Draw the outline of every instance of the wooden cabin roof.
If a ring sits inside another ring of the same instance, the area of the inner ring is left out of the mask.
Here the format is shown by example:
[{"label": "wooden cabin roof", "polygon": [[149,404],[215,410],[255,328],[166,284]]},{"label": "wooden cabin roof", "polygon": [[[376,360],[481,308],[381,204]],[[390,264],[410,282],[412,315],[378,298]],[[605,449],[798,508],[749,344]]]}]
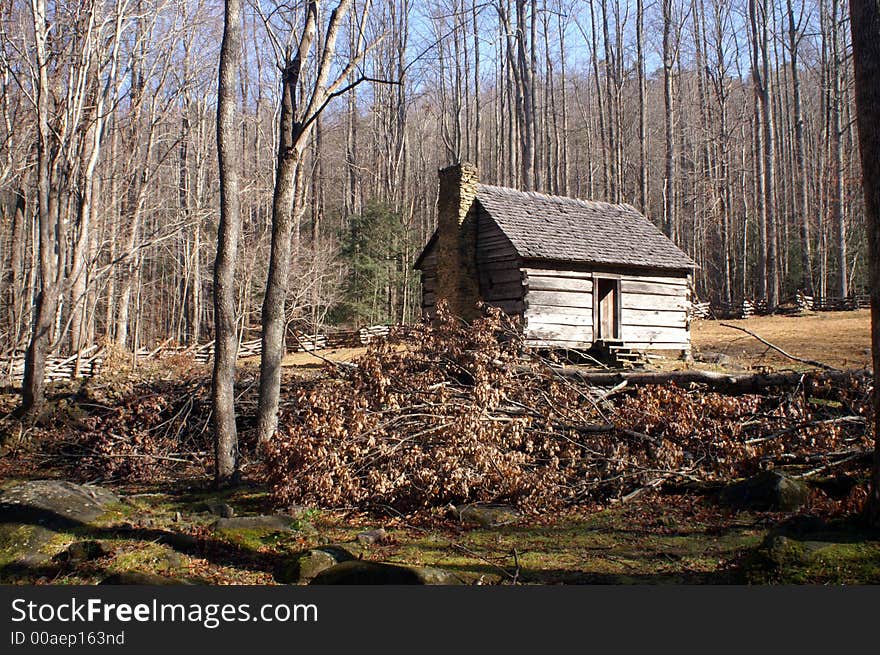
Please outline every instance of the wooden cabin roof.
[{"label": "wooden cabin roof", "polygon": [[[519,256],[524,259],[615,265],[676,270],[689,270],[695,268],[694,261],[661,232],[653,223],[631,205],[582,200],[484,184],[479,184],[476,200],[510,240]],[[417,268],[436,240],[436,232],[415,264]]]}]

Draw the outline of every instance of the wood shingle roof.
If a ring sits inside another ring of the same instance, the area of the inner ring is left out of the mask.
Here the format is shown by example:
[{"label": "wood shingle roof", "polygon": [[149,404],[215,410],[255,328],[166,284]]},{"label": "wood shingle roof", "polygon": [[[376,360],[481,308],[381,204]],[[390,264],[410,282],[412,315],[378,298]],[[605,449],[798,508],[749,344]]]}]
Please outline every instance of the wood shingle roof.
[{"label": "wood shingle roof", "polygon": [[682,270],[695,268],[695,263],[640,212],[629,204],[615,204],[521,191],[510,188],[481,184],[477,188],[477,201],[511,241],[519,256],[525,259],[537,259]]}]

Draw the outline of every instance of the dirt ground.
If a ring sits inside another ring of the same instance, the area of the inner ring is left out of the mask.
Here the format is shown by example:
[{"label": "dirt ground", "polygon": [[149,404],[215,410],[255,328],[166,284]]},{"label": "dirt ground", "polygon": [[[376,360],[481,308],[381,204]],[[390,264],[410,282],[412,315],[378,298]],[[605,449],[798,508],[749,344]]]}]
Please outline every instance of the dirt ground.
[{"label": "dirt ground", "polygon": [[870,310],[846,312],[824,312],[801,316],[763,316],[742,320],[717,321],[713,320],[698,320],[691,323],[693,353],[722,353],[745,368],[802,368],[803,366],[770,349],[748,334],[723,326],[724,323],[745,328],[755,333],[794,356],[817,361],[840,368],[868,368],[871,362],[870,339]]},{"label": "dirt ground", "polygon": [[[314,352],[296,352],[285,355],[282,366],[296,368],[319,368],[325,365],[328,361],[338,363],[350,363],[366,352],[366,347],[357,348],[341,348],[325,349]],[[246,367],[259,367],[259,357],[249,357],[240,360],[240,365]]]}]

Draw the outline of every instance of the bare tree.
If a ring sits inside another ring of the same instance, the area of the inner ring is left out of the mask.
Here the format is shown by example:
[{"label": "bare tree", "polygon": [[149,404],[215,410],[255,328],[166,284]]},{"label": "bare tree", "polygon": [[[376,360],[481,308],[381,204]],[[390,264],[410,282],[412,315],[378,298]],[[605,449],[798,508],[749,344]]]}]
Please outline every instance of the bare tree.
[{"label": "bare tree", "polygon": [[845,225],[844,184],[845,169],[843,161],[842,142],[843,133],[842,120],[842,70],[841,61],[844,56],[840,37],[841,27],[841,9],[839,0],[832,0],[830,19],[832,64],[831,68],[830,131],[833,185],[833,192],[831,196],[834,236],[834,242],[837,258],[837,275],[835,292],[841,297],[849,296],[847,261],[847,249]]},{"label": "bare tree", "polygon": [[676,57],[676,48],[674,29],[673,0],[662,0],[663,40],[663,79],[664,99],[665,151],[664,202],[664,232],[669,238],[673,237],[676,226],[675,210],[676,206],[675,187],[676,168],[674,100],[673,95],[673,73]]},{"label": "bare tree", "polygon": [[306,5],[303,28],[296,49],[286,48],[283,56],[281,109],[279,119],[279,140],[272,208],[272,229],[270,255],[262,315],[262,344],[258,414],[258,438],[262,444],[273,436],[277,428],[282,362],[285,350],[285,305],[291,254],[291,238],[294,225],[302,210],[303,155],[316,120],[331,100],[366,80],[365,76],[349,81],[366,53],[363,34],[371,2],[366,3],[361,10],[361,20],[357,23],[358,37],[354,54],[332,83],[330,79],[335,65],[337,39],[351,5],[351,0],[341,0],[330,15],[320,51],[314,54],[316,65],[313,83],[305,89],[305,74],[315,40],[320,2],[311,0]]},{"label": "bare tree", "polygon": [[809,216],[809,182],[806,161],[806,152],[804,122],[802,105],[799,60],[800,45],[803,38],[803,24],[804,16],[802,6],[800,16],[796,19],[794,7],[792,0],[787,0],[788,32],[788,43],[792,84],[792,97],[796,163],[797,187],[796,197],[800,214],[801,258],[802,273],[801,286],[807,295],[813,296],[813,264]]},{"label": "bare tree", "polygon": [[49,24],[45,0],[30,0],[33,31],[35,97],[34,102],[37,137],[37,203],[38,219],[39,286],[34,310],[31,337],[26,354],[22,394],[22,412],[40,412],[45,401],[45,364],[50,345],[60,290],[63,269],[57,260],[65,225],[57,196],[52,197],[52,183],[58,179],[58,147],[52,149],[50,121],[49,53],[48,48]]},{"label": "bare tree", "polygon": [[238,474],[238,448],[234,404],[234,388],[238,341],[237,337],[234,276],[240,228],[239,169],[241,154],[236,116],[238,75],[241,67],[242,6],[240,0],[226,0],[218,79],[217,134],[217,146],[220,182],[220,216],[214,274],[215,351],[212,384],[212,400],[215,452],[215,484],[219,487],[233,483]]},{"label": "bare tree", "polygon": [[645,46],[644,27],[644,0],[637,0],[636,11],[636,39],[639,107],[638,137],[639,141],[639,196],[640,208],[646,215],[649,211],[648,181],[646,95],[647,94],[644,50]]}]

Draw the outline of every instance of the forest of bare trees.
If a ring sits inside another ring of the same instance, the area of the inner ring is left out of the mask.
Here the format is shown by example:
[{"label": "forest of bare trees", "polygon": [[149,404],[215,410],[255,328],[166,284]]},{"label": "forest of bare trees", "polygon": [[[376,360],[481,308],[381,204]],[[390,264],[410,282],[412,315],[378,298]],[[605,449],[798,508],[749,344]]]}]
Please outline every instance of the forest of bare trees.
[{"label": "forest of bare trees", "polygon": [[[49,353],[71,354],[90,344],[109,342],[131,350],[169,340],[184,344],[211,340],[219,307],[244,335],[277,341],[285,326],[412,321],[418,314],[418,287],[412,264],[434,227],[438,168],[462,159],[477,163],[484,182],[633,205],[642,210],[698,262],[693,291],[704,301],[764,300],[771,308],[801,290],[820,297],[843,297],[866,288],[867,269],[848,10],[841,0],[669,0],[622,2],[562,0],[352,0],[348,2],[243,2],[240,9],[241,47],[226,115],[235,181],[218,173],[217,77],[225,4],[216,0],[11,0],[0,9],[0,242],[2,253],[0,332],[4,351],[27,351],[25,404],[39,402],[41,365]],[[224,184],[238,236],[232,283],[215,299],[212,278]],[[362,236],[366,231],[382,242],[366,256]],[[262,373],[270,381],[278,361]]]}]

